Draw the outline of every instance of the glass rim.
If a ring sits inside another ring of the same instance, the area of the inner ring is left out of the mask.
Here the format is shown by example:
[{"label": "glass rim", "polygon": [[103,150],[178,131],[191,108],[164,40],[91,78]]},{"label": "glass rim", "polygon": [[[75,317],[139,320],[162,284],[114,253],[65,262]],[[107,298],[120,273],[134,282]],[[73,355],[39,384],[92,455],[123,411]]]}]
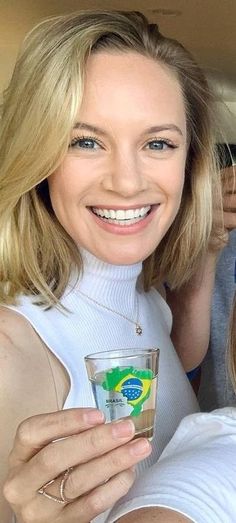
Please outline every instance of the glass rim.
[{"label": "glass rim", "polygon": [[[140,349],[133,348],[108,350],[104,351],[100,351],[96,353],[92,353],[85,356],[84,359],[86,361],[96,360],[111,359],[120,359],[124,357],[131,359],[135,359],[135,358],[143,356],[147,356],[155,353],[159,355],[160,349],[157,347],[153,347],[151,348],[142,348],[144,349],[138,348]],[[130,352],[132,351],[137,351],[136,353]]]}]

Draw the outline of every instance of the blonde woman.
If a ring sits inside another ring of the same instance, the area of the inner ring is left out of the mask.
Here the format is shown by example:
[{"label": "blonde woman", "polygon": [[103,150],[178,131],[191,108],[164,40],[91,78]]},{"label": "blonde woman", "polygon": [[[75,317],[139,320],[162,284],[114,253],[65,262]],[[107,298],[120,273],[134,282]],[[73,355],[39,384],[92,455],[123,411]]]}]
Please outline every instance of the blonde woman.
[{"label": "blonde woman", "polygon": [[[154,287],[165,277],[172,286],[180,285],[191,276],[212,232],[212,210],[219,183],[214,157],[214,139],[211,120],[213,99],[203,75],[189,54],[176,42],[165,38],[139,13],[88,12],[45,20],[30,33],[23,44],[2,109],[0,157],[1,161],[0,189],[1,315],[0,371],[1,423],[1,481],[4,486],[4,495],[1,499],[1,523],[9,523],[13,519],[20,523],[61,523],[106,521],[108,510],[127,493],[134,481],[133,467],[143,460],[138,473],[155,463],[183,417],[198,410],[197,402],[170,339],[171,319],[169,308]],[[134,425],[130,420],[105,425],[103,414],[94,408],[83,360],[86,353],[121,347],[139,347],[160,346],[160,370],[157,425],[152,445],[144,437],[133,441]],[[173,511],[165,510],[165,515],[189,522],[188,513],[170,503]],[[128,512],[137,506],[131,502]],[[157,508],[153,517],[160,517]]]}]

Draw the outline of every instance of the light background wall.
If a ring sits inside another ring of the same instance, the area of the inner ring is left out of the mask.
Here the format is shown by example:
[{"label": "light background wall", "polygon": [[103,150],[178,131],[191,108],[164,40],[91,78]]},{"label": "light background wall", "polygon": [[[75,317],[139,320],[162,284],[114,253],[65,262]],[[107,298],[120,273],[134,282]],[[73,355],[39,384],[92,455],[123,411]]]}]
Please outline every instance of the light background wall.
[{"label": "light background wall", "polygon": [[236,4],[236,0],[174,0],[0,0],[0,93],[5,89],[9,81],[20,45],[26,33],[37,23],[45,17],[78,10],[92,8],[133,9],[142,11],[152,20],[157,22],[162,32],[167,35],[178,39],[192,52],[213,83],[215,89],[223,99],[225,104],[219,102],[219,108],[222,124],[228,140],[236,142]]}]

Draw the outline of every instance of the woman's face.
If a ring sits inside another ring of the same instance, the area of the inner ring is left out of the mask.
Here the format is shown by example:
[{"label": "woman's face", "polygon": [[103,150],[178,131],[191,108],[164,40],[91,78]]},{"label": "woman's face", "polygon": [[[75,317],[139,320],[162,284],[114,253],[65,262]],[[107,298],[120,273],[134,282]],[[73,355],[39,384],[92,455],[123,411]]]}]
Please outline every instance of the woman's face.
[{"label": "woman's face", "polygon": [[186,117],[182,93],[178,82],[169,69],[153,60],[132,52],[128,53],[109,53],[101,52],[90,57],[88,63],[83,101],[79,111],[77,121],[71,135],[71,144],[63,163],[48,179],[52,205],[57,218],[77,245],[86,249],[102,260],[115,264],[131,264],[145,259],[153,252],[169,228],[179,210],[184,180],[185,164],[187,148],[186,143]]}]

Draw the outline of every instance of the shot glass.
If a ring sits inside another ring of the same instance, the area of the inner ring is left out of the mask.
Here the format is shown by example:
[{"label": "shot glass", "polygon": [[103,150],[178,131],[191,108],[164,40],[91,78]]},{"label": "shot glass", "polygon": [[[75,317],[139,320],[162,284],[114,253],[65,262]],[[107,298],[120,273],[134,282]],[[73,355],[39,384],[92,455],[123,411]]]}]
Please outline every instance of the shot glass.
[{"label": "shot glass", "polygon": [[96,406],[105,413],[106,422],[108,422],[131,417],[135,426],[135,437],[143,436],[151,440],[153,435],[156,405],[159,353],[159,348],[151,348],[143,349],[132,348],[128,349],[124,349],[101,352],[87,355],[85,361],[88,377],[91,384]]}]

